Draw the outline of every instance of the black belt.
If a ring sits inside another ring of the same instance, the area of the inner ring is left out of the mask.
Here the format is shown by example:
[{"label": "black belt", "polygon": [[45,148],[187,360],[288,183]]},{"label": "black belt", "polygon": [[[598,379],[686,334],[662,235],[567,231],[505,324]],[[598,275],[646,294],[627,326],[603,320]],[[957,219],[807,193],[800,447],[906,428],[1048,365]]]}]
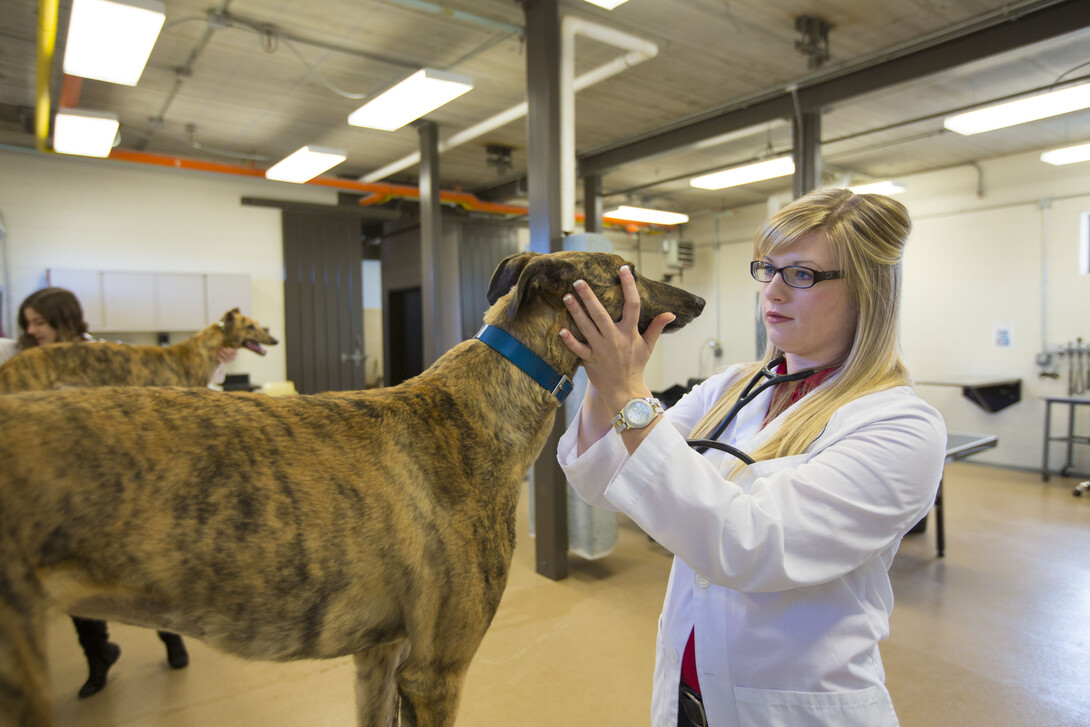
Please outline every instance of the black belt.
[{"label": "black belt", "polygon": [[680,715],[683,715],[693,727],[708,727],[708,721],[701,696],[682,682],[679,689],[679,697]]}]

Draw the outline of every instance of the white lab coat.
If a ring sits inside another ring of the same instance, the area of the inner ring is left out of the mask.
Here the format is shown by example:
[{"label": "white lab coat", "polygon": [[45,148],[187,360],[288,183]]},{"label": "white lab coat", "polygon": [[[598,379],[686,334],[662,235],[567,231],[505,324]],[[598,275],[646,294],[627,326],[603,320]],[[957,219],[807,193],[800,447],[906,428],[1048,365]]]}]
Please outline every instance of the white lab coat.
[{"label": "white lab coat", "polygon": [[[683,442],[694,424],[741,372],[735,367],[704,382],[673,406],[629,457],[619,435],[612,431],[577,458],[578,416],[559,442],[558,459],[574,489],[591,504],[623,512],[675,555],[659,626],[651,714],[654,727],[676,726],[680,660],[691,629],[696,626],[696,665],[711,727],[890,727],[898,724],[885,681],[877,644],[888,636],[893,597],[888,570],[902,538],[931,508],[941,476],[945,450],[945,426],[939,413],[904,386],[859,398],[838,410],[805,454],[757,463],[731,481],[725,479],[736,460],[714,449],[700,456]],[[798,403],[761,429],[772,392],[769,388],[741,412],[719,439],[750,453],[776,431]]]}]

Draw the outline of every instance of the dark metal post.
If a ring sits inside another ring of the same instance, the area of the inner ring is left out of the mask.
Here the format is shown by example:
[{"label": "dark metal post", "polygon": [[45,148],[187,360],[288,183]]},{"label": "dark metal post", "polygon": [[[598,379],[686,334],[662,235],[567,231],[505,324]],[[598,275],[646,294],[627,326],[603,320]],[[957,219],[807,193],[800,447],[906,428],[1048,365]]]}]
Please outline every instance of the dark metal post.
[{"label": "dark metal post", "polygon": [[819,111],[804,111],[796,115],[792,123],[793,153],[795,165],[793,188],[794,197],[798,198],[820,186],[822,180],[821,147],[820,141],[821,115]]},{"label": "dark metal post", "polygon": [[597,175],[587,175],[584,179],[584,231],[589,232],[602,232],[603,225],[602,221],[603,207],[601,192],[601,177]]},{"label": "dark metal post", "polygon": [[[562,251],[563,239],[560,204],[561,190],[559,151],[560,147],[560,21],[558,0],[525,0],[524,11],[526,18],[528,169],[530,246],[532,251],[542,253]],[[558,415],[552,433],[534,467],[534,499],[537,573],[555,580],[568,576],[567,483],[556,461],[556,449],[563,422]]]},{"label": "dark metal post", "polygon": [[440,204],[438,126],[432,121],[419,121],[415,123],[419,135],[421,155],[419,184],[420,196],[420,249],[423,352],[423,366],[431,366],[441,353],[440,340],[441,330],[438,306],[442,297],[438,289],[439,277],[436,273],[440,256],[440,245],[442,230]]}]

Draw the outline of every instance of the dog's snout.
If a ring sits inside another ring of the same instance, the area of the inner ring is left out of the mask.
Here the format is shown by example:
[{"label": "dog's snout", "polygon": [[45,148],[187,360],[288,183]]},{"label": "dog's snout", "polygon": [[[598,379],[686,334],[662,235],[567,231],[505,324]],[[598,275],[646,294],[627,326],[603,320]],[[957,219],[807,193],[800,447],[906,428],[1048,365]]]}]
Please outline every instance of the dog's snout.
[{"label": "dog's snout", "polygon": [[704,298],[696,297],[694,302],[696,310],[696,315],[700,315],[704,309],[706,302]]}]

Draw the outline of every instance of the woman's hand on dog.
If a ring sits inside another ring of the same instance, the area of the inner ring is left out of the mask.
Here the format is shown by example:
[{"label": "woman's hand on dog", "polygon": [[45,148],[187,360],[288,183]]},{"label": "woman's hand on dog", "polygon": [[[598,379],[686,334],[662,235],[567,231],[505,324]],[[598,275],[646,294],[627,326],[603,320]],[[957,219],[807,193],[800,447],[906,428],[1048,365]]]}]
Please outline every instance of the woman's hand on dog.
[{"label": "woman's hand on dog", "polygon": [[582,344],[568,329],[561,330],[560,335],[566,346],[581,359],[588,378],[609,409],[616,412],[631,398],[650,396],[651,392],[644,381],[644,370],[656,343],[663,330],[675,317],[673,313],[663,313],[655,317],[641,336],[638,328],[640,305],[639,295],[633,275],[627,266],[621,266],[619,276],[624,298],[621,320],[615,323],[590,287],[582,279],[574,284],[576,296],[570,293],[564,296],[565,305],[586,341]]}]

